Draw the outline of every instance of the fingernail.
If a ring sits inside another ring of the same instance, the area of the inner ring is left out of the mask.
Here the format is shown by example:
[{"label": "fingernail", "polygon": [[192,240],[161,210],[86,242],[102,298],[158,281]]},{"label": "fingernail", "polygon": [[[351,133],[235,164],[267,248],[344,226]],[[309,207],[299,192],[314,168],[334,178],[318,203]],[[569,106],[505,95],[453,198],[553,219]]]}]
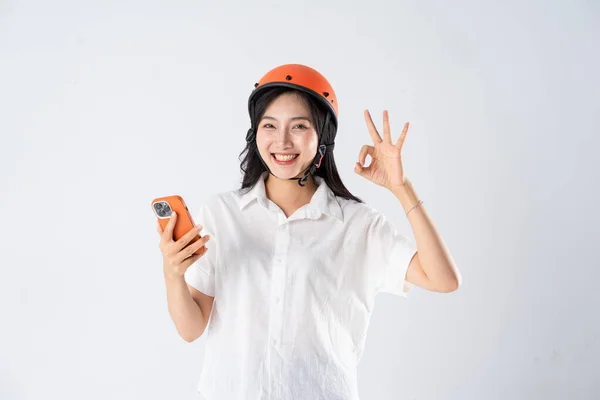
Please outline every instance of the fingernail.
[{"label": "fingernail", "polygon": [[175,210],[174,212],[173,210],[172,213],[171,217],[175,216],[176,214]]}]

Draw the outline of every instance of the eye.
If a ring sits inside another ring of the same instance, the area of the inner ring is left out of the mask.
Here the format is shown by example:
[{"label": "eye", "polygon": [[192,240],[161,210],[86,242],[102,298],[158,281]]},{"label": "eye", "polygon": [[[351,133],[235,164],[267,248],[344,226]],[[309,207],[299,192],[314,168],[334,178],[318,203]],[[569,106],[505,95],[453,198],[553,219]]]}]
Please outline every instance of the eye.
[{"label": "eye", "polygon": [[305,125],[301,124],[298,124],[294,126],[294,128],[299,127],[301,129],[308,129]]},{"label": "eye", "polygon": [[268,123],[264,125],[263,126],[263,127],[268,129],[273,128],[273,125]]}]

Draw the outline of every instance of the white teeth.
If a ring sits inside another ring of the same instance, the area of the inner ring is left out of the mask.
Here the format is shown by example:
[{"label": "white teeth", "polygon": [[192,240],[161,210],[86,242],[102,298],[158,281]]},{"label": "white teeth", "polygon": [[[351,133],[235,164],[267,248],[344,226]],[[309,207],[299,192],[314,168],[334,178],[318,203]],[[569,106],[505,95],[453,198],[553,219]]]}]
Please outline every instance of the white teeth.
[{"label": "white teeth", "polygon": [[275,154],[274,156],[277,160],[282,161],[289,161],[297,157],[299,155],[283,155]]}]

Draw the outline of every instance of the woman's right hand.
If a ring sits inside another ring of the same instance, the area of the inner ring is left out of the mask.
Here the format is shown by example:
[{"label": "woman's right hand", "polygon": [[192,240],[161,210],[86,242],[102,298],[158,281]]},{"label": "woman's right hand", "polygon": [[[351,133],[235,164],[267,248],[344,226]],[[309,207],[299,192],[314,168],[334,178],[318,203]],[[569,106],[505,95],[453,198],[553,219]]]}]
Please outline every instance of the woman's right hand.
[{"label": "woman's right hand", "polygon": [[[174,211],[164,230],[163,230],[159,223],[157,230],[160,236],[160,242],[159,246],[163,256],[163,268],[165,276],[170,278],[183,276],[186,270],[196,261],[205,254],[208,249],[204,246],[210,238],[210,235],[205,235],[195,242],[188,246],[192,239],[199,234],[202,228],[200,224],[193,228],[177,241],[173,241],[173,232],[177,217]],[[203,247],[202,253],[196,255],[194,252]]]}]

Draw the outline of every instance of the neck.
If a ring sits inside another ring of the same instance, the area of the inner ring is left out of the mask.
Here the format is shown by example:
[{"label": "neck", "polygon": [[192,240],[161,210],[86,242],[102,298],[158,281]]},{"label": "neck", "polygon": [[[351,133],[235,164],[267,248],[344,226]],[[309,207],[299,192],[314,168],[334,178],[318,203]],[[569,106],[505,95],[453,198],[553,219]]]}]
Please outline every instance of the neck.
[{"label": "neck", "polygon": [[307,180],[302,183],[306,186],[303,187],[299,185],[297,179],[289,180],[283,180],[276,177],[269,173],[264,185],[265,186],[266,196],[281,208],[285,210],[298,208],[305,204],[309,203],[317,188],[317,186],[311,174],[309,174]]}]

